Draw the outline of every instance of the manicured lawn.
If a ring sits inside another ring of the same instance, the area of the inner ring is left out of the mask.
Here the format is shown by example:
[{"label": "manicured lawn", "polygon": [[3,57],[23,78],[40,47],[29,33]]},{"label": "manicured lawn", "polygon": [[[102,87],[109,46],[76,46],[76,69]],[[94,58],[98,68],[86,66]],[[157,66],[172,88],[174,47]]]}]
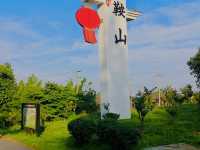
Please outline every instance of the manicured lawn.
[{"label": "manicured lawn", "polygon": [[139,145],[139,148],[161,145],[170,144],[181,143],[185,143],[194,145],[198,147],[200,146],[200,108],[194,105],[183,105],[179,110],[177,118],[176,117],[174,121],[163,109],[155,109],[152,113],[148,114],[148,115],[145,122],[144,131],[142,139]]},{"label": "manicured lawn", "polygon": [[[143,149],[144,147],[148,147],[167,144],[184,143],[191,144],[200,147],[200,109],[195,105],[183,105],[179,110],[177,118],[174,121],[163,109],[159,108],[154,109],[154,111],[148,114],[145,120],[143,135],[137,148],[138,149]],[[31,147],[37,150],[95,150],[105,150],[109,148],[103,145],[90,145],[83,147],[78,147],[72,143],[74,142],[67,130],[67,126],[68,120],[63,120],[61,121],[55,121],[50,123],[46,123],[46,128],[44,133],[39,137],[33,135],[29,135],[23,132],[19,131],[17,126],[5,132],[8,132],[7,136],[15,139],[26,144]],[[133,112],[133,120],[123,120],[122,122],[128,125],[133,126],[139,127],[140,125],[136,112]]]},{"label": "manicured lawn", "polygon": [[[67,121],[53,121],[55,122],[48,123],[45,132],[39,137],[34,136],[36,135],[29,135],[24,132],[17,132],[18,127],[19,126],[15,127],[9,131],[10,133],[6,136],[13,138],[22,142],[30,147],[31,147],[37,150],[64,150],[66,146],[66,140],[69,136],[69,134],[66,129],[66,127]],[[16,132],[13,132],[14,131]]]},{"label": "manicured lawn", "polygon": [[[69,133],[67,129],[67,122],[68,124],[69,120],[58,120],[60,121],[55,121],[47,123],[46,123],[45,127],[46,126],[45,130],[41,136],[40,137],[34,136],[36,135],[31,135],[24,132],[20,131],[20,126],[15,126],[11,128],[8,130],[1,130],[0,128],[0,133],[6,133],[6,137],[8,137],[18,141],[34,149],[35,150],[85,150],[97,150],[106,149],[105,146],[101,145],[102,146],[94,145],[89,145],[84,147],[80,147],[74,144],[74,140],[73,139]],[[75,117],[71,118],[72,119]]]}]

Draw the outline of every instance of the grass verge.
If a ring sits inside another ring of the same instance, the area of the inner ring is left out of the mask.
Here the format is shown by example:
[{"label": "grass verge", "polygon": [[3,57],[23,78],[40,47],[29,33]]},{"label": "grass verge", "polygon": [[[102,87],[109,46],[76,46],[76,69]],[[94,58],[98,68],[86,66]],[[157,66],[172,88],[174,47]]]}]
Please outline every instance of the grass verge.
[{"label": "grass verge", "polygon": [[[137,148],[139,150],[148,147],[170,144],[181,143],[191,144],[196,146],[200,148],[200,110],[198,106],[194,105],[184,105],[179,108],[177,117],[173,121],[164,109],[160,108],[155,108],[152,112],[148,114],[145,120],[142,137],[139,144]],[[62,120],[50,122],[46,124],[46,128],[44,132],[39,138],[34,135],[30,135],[18,129],[21,127],[17,126],[13,127],[8,130],[4,130],[0,129],[0,134],[6,134],[6,136],[17,140],[23,143],[36,150],[95,150],[108,150],[108,147],[106,145],[102,145],[90,144],[86,146],[82,147],[78,147],[78,146],[74,144],[74,140],[70,135],[67,129],[67,124],[70,120]],[[133,119],[129,120],[122,120],[122,122],[130,126],[134,126],[139,127],[140,123],[136,112],[133,112]]]}]

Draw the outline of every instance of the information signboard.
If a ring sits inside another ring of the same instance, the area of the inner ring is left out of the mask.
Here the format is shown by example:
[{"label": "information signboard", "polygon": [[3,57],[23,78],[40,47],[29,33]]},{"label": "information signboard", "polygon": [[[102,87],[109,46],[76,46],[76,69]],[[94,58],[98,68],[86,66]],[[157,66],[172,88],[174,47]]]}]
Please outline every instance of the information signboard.
[{"label": "information signboard", "polygon": [[31,129],[37,132],[39,130],[40,126],[40,106],[39,104],[29,103],[23,103],[22,106],[22,129]]}]

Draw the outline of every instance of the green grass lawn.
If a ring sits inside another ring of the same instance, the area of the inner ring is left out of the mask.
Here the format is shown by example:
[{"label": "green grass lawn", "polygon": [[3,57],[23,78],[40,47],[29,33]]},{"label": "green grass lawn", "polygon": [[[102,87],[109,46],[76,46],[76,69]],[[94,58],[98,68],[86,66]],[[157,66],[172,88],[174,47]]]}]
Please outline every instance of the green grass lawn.
[{"label": "green grass lawn", "polygon": [[[195,105],[184,105],[180,107],[177,118],[175,120],[171,119],[169,115],[163,109],[159,108],[155,108],[154,111],[148,114],[145,120],[143,134],[137,149],[143,149],[144,147],[148,147],[160,145],[180,143],[185,143],[194,145],[200,148],[200,108]],[[95,150],[105,150],[109,148],[103,145],[90,145],[83,147],[78,147],[72,143],[74,143],[73,139],[67,130],[67,124],[70,120],[57,121],[46,123],[46,128],[43,134],[39,138],[33,135],[29,135],[23,132],[19,131],[17,126],[12,128],[7,131],[3,132],[7,132],[7,136],[15,139],[37,150]],[[140,123],[136,112],[133,112],[133,120],[123,120],[122,122],[128,125],[133,126],[139,127]]]},{"label": "green grass lawn", "polygon": [[200,109],[198,106],[192,105],[183,105],[179,110],[178,115],[174,120],[162,109],[156,109],[148,115],[145,121],[144,131],[142,139],[139,145],[139,149],[145,147],[161,145],[170,144],[181,143],[185,143],[194,145],[198,147],[200,146]]}]

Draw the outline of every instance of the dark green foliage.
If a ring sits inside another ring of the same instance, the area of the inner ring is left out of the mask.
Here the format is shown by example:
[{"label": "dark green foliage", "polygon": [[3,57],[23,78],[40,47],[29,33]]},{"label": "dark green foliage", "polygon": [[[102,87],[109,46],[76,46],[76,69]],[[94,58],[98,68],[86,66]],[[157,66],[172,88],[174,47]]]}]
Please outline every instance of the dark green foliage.
[{"label": "dark green foliage", "polygon": [[14,94],[15,94],[16,84],[15,79],[11,66],[8,64],[4,64],[6,65],[0,65],[0,109],[2,109],[11,102]]},{"label": "dark green foliage", "polygon": [[[179,143],[185,143],[195,145],[199,147],[200,145],[200,141],[198,132],[200,131],[200,122],[199,111],[197,105],[191,104],[184,104],[179,106],[178,115],[177,113],[176,119],[171,122],[172,120],[164,109],[160,107],[159,108],[155,108],[152,113],[149,114],[145,120],[144,134],[140,142],[138,150],[156,146],[172,144]],[[137,124],[136,120],[133,124]]]},{"label": "dark green foliage", "polygon": [[[62,102],[66,103],[63,105],[65,105],[65,109],[67,116],[68,116],[75,113],[77,106],[78,101],[79,99],[77,93],[80,93],[78,92],[82,91],[82,87],[78,86],[78,84],[80,85],[80,81],[76,86],[76,84],[74,84],[70,79],[67,83],[67,84],[64,88],[64,94],[63,92],[65,99],[66,100]],[[77,87],[79,87],[78,89],[77,91]]]},{"label": "dark green foliage", "polygon": [[190,101],[192,96],[193,96],[193,93],[192,86],[189,84],[184,87],[180,89],[183,96],[183,100],[187,102]]},{"label": "dark green foliage", "polygon": [[52,120],[56,118],[66,118],[75,113],[87,112],[88,113],[96,112],[97,110],[96,101],[96,91],[95,91],[90,87],[91,83],[88,83],[88,86],[85,78],[83,78],[76,84],[74,84],[71,80],[67,82],[66,86],[60,85],[53,82],[48,82],[46,83],[43,91],[44,95],[43,99],[42,99],[41,103],[43,106],[43,115],[48,121]]},{"label": "dark green foliage", "polygon": [[71,134],[74,138],[76,142],[77,143],[82,145],[90,143],[90,144],[95,143],[110,145],[113,150],[126,150],[137,144],[140,136],[140,134],[139,130],[135,129],[135,128],[119,122],[116,120],[111,119],[107,119],[99,120],[101,119],[99,117],[89,116],[86,117],[85,117],[74,120],[68,124],[68,128]]},{"label": "dark green foliage", "polygon": [[87,90],[89,91],[84,91],[84,92],[78,95],[79,100],[78,100],[77,104],[76,113],[80,113],[84,111],[88,113],[92,113],[97,111],[96,100],[96,91],[95,91],[91,89]]},{"label": "dark green foliage", "polygon": [[167,101],[166,106],[165,104],[165,108],[166,110],[173,119],[177,116],[178,111],[178,107],[184,100],[183,96],[182,96],[179,94],[178,94],[176,90],[171,87],[167,87],[165,90],[165,94]]},{"label": "dark green foliage", "polygon": [[195,79],[196,77],[196,83],[199,88],[200,86],[200,48],[197,53],[194,57],[191,57],[189,61],[187,63],[191,71],[191,74],[194,75]]},{"label": "dark green foliage", "polygon": [[189,97],[187,100],[184,94],[181,94],[176,92],[175,95],[174,100],[175,98],[175,102],[179,105],[184,104],[182,103],[187,102],[188,104],[189,100]]},{"label": "dark green foliage", "polygon": [[41,103],[41,111],[42,119],[49,121],[56,119],[63,118],[67,118],[71,115],[76,113],[80,113],[84,111],[88,113],[92,113],[97,111],[96,100],[96,92],[91,87],[91,82],[88,83],[85,78],[81,79],[76,85],[71,80],[65,85],[58,84],[53,82],[48,82],[44,84],[33,74],[28,77],[27,81],[19,81],[17,85],[14,74],[10,65],[8,64],[0,65],[0,127],[7,127],[14,124],[21,122],[21,103]]},{"label": "dark green foliage", "polygon": [[168,107],[173,105],[176,104],[177,100],[176,102],[177,98],[176,99],[177,94],[177,91],[171,87],[167,87],[164,91],[167,101],[165,104],[165,106],[167,106]]},{"label": "dark green foliage", "polygon": [[197,92],[193,94],[193,97],[194,101],[200,105],[200,92]]},{"label": "dark green foliage", "polygon": [[95,121],[87,117],[83,117],[72,121],[68,124],[68,129],[73,137],[75,138],[76,143],[81,145],[86,144],[92,141],[92,137],[95,135],[96,131],[96,125]]},{"label": "dark green foliage", "polygon": [[152,110],[151,105],[149,108],[148,104],[145,104],[145,98],[143,97],[137,97],[136,99],[135,106],[139,115],[139,118],[141,122],[143,122],[145,117],[148,112]]},{"label": "dark green foliage", "polygon": [[[68,101],[70,105],[71,100],[72,102],[76,100],[75,94],[69,89],[68,85],[65,87],[61,85],[59,85],[53,82],[47,82],[45,85],[43,92],[44,92],[44,97],[41,102],[41,103],[43,107],[43,116],[46,118],[44,119],[49,121],[52,120],[56,118],[64,118],[68,117],[69,113],[69,109],[67,110],[68,106],[69,108]],[[71,111],[73,111],[71,107]]]},{"label": "dark green foliage", "polygon": [[1,111],[0,116],[0,128],[7,128],[19,122],[20,118],[20,113],[19,115],[18,110],[14,109],[3,109],[5,110]]},{"label": "dark green foliage", "polygon": [[103,118],[106,119],[118,120],[120,116],[121,115],[114,113],[105,113],[107,114],[103,115]]},{"label": "dark green foliage", "polygon": [[75,90],[77,91],[76,93],[78,97],[76,112],[76,113],[80,114],[78,113],[85,112],[90,113],[97,112],[98,109],[96,103],[96,91],[91,88],[92,83],[90,82],[87,83],[87,81],[84,77],[77,86],[79,90]]},{"label": "dark green foliage", "polygon": [[25,82],[25,87],[23,92],[23,96],[22,100],[23,98],[25,102],[37,103],[41,101],[42,100],[44,96],[43,94],[43,90],[42,81],[37,78],[37,75],[36,77],[33,73],[32,75],[28,77],[26,84]]},{"label": "dark green foliage", "polygon": [[138,92],[137,96],[135,100],[135,107],[139,115],[139,118],[142,124],[143,124],[145,116],[153,109],[154,105],[151,100],[150,97],[151,93],[157,88],[155,88],[151,90],[148,90],[145,86],[144,89],[144,93]]},{"label": "dark green foliage", "polygon": [[172,118],[175,118],[177,116],[178,110],[177,106],[172,106],[174,107],[166,107],[166,111],[169,113]]},{"label": "dark green foliage", "polygon": [[137,144],[139,140],[140,134],[139,130],[138,130],[133,127],[127,126],[124,124],[122,124],[117,121],[113,121],[113,119],[104,119],[106,120],[101,120],[98,124],[97,131],[97,135],[99,139],[100,142],[103,143],[110,145],[113,150],[127,150],[131,148],[133,146]]},{"label": "dark green foliage", "polygon": [[16,112],[15,114],[16,109],[15,107],[11,108],[13,107],[11,106],[15,106],[15,102],[13,100],[16,90],[16,85],[15,76],[14,76],[12,68],[10,64],[6,64],[2,65],[0,63],[0,127],[3,128],[13,125],[16,121],[18,116],[17,116]]}]

